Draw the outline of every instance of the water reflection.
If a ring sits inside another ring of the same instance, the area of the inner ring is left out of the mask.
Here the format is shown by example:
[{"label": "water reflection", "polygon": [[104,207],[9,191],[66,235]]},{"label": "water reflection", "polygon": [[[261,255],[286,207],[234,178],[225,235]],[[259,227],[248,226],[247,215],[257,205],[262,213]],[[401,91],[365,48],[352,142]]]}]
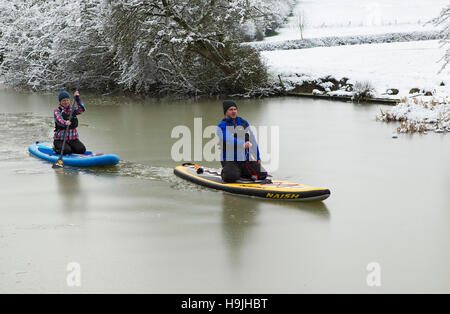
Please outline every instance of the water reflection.
[{"label": "water reflection", "polygon": [[[257,225],[257,220],[261,206],[269,206],[282,207],[278,209],[289,209],[297,211],[300,214],[305,213],[312,217],[325,222],[329,222],[331,216],[326,204],[322,202],[295,202],[271,200],[267,200],[223,193],[222,198],[222,217],[223,233],[226,244],[230,250],[229,255],[232,268],[240,268],[241,256],[245,249],[246,242],[250,240],[253,227]],[[277,208],[273,208],[270,210],[277,210]]]},{"label": "water reflection", "polygon": [[83,195],[80,183],[80,173],[77,169],[73,168],[66,167],[64,168],[55,170],[55,174],[57,179],[58,193],[61,198],[62,202],[62,207],[65,211],[70,213],[75,212],[82,212],[86,207],[86,195]]},{"label": "water reflection", "polygon": [[224,193],[223,192],[222,201],[223,212],[222,214],[223,232],[226,243],[230,249],[230,258],[233,267],[238,267],[240,264],[240,254],[243,249],[243,245],[246,239],[249,238],[252,227],[256,225],[256,220],[259,210],[259,202],[247,197],[238,197]]},{"label": "water reflection", "polygon": [[328,208],[325,203],[320,201],[316,202],[301,202],[289,201],[271,200],[275,203],[285,208],[289,208],[303,213],[307,213],[319,219],[324,220],[329,220],[331,217],[330,212]]}]

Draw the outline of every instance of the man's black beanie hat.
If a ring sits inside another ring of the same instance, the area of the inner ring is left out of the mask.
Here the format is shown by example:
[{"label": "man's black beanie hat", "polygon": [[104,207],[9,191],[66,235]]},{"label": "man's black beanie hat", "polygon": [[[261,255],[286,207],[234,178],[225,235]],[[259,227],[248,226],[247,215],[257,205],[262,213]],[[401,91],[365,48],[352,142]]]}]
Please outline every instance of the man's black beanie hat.
[{"label": "man's black beanie hat", "polygon": [[225,114],[227,110],[231,107],[233,107],[233,106],[237,108],[237,106],[235,102],[231,100],[226,100],[223,102],[223,106],[224,114]]}]

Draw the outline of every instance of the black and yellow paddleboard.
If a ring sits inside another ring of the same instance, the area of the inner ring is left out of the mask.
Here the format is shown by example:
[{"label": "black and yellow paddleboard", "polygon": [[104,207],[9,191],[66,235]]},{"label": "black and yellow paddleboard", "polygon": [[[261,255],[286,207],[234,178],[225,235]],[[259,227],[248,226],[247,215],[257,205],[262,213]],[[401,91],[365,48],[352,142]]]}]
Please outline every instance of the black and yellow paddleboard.
[{"label": "black and yellow paddleboard", "polygon": [[247,180],[240,180],[234,183],[226,183],[222,180],[220,175],[217,171],[204,168],[199,168],[202,170],[197,172],[198,166],[190,165],[183,165],[175,168],[174,174],[181,178],[185,179],[197,184],[207,187],[232,193],[259,197],[269,199],[273,199],[297,201],[319,201],[324,200],[330,196],[330,190],[326,188],[316,187],[301,184],[272,180],[255,181]]}]

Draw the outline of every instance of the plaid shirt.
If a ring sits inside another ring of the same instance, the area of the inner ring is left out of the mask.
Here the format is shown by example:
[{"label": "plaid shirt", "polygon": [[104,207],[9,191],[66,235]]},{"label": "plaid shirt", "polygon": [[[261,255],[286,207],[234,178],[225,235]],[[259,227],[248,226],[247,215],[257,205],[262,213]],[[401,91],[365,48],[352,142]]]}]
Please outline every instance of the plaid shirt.
[{"label": "plaid shirt", "polygon": [[[68,115],[70,114],[70,106],[66,108],[60,105],[54,110],[54,119],[56,124],[63,127],[66,127],[66,122],[62,115],[63,112]],[[85,106],[82,102],[79,96],[75,96],[76,104],[73,109],[73,115],[79,115],[86,111]],[[77,140],[79,139],[79,135],[76,128],[74,129],[69,129],[68,138],[65,139],[68,141]],[[62,130],[56,130],[54,136],[54,140],[58,140],[63,141],[66,136],[66,129]]]}]

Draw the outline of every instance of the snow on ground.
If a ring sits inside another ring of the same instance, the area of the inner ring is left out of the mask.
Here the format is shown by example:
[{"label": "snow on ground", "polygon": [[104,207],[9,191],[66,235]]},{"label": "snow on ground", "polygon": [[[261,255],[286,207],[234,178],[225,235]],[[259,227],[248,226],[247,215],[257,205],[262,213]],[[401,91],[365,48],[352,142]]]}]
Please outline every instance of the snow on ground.
[{"label": "snow on ground", "polygon": [[[301,47],[305,49],[262,51],[270,72],[275,80],[280,76],[288,89],[306,82],[319,84],[326,92],[315,89],[312,94],[324,94],[342,96],[355,96],[355,90],[349,91],[346,86],[337,91],[331,91],[323,86],[328,81],[319,79],[331,76],[338,81],[345,77],[351,79],[347,82],[355,86],[355,82],[371,85],[375,88],[374,97],[403,99],[401,103],[376,117],[382,121],[402,121],[397,131],[407,133],[432,131],[439,132],[450,132],[450,68],[440,72],[442,65],[441,60],[447,47],[442,47],[438,40],[433,40],[336,46],[331,46],[344,37],[357,41],[359,35],[376,35],[374,39],[389,33],[413,33],[424,32],[432,33],[439,30],[427,22],[438,16],[440,11],[449,4],[449,0],[430,0],[426,1],[410,0],[339,0],[307,0],[298,2],[294,10],[294,16],[290,17],[286,25],[278,30],[279,35],[266,38],[264,42],[259,44],[260,50],[269,49],[288,49]],[[299,41],[301,37],[299,25],[300,17],[304,17],[305,23],[303,38],[311,40]],[[399,89],[399,94],[394,96],[385,94],[390,89]],[[412,88],[418,89],[419,93],[409,94]],[[433,96],[422,96],[426,92],[431,92]],[[326,39],[325,45],[319,40]],[[367,39],[355,43],[367,42]]]},{"label": "snow on ground", "polygon": [[[450,96],[450,69],[446,69],[442,73],[438,74],[442,64],[438,62],[445,52],[438,41],[417,41],[415,42],[391,43],[371,45],[372,44],[361,45],[289,50],[260,52],[269,67],[269,71],[275,78],[278,76],[295,78],[300,74],[313,79],[330,75],[334,76],[338,80],[343,77],[349,78],[353,81],[367,81],[371,82],[379,96],[388,90],[394,88],[399,90],[399,97],[407,96],[412,88],[424,89],[428,91],[436,91],[437,95]],[[440,86],[443,81],[446,86]]]},{"label": "snow on ground", "polygon": [[376,34],[400,32],[407,32],[436,30],[435,26],[425,23],[433,18],[437,17],[442,8],[449,4],[449,0],[429,0],[425,1],[411,0],[338,0],[299,0],[294,10],[294,16],[290,17],[285,26],[277,30],[279,35],[266,38],[265,41],[279,41],[300,39],[299,18],[303,13],[305,20],[304,38],[313,38],[329,36],[347,36],[369,34]]}]

